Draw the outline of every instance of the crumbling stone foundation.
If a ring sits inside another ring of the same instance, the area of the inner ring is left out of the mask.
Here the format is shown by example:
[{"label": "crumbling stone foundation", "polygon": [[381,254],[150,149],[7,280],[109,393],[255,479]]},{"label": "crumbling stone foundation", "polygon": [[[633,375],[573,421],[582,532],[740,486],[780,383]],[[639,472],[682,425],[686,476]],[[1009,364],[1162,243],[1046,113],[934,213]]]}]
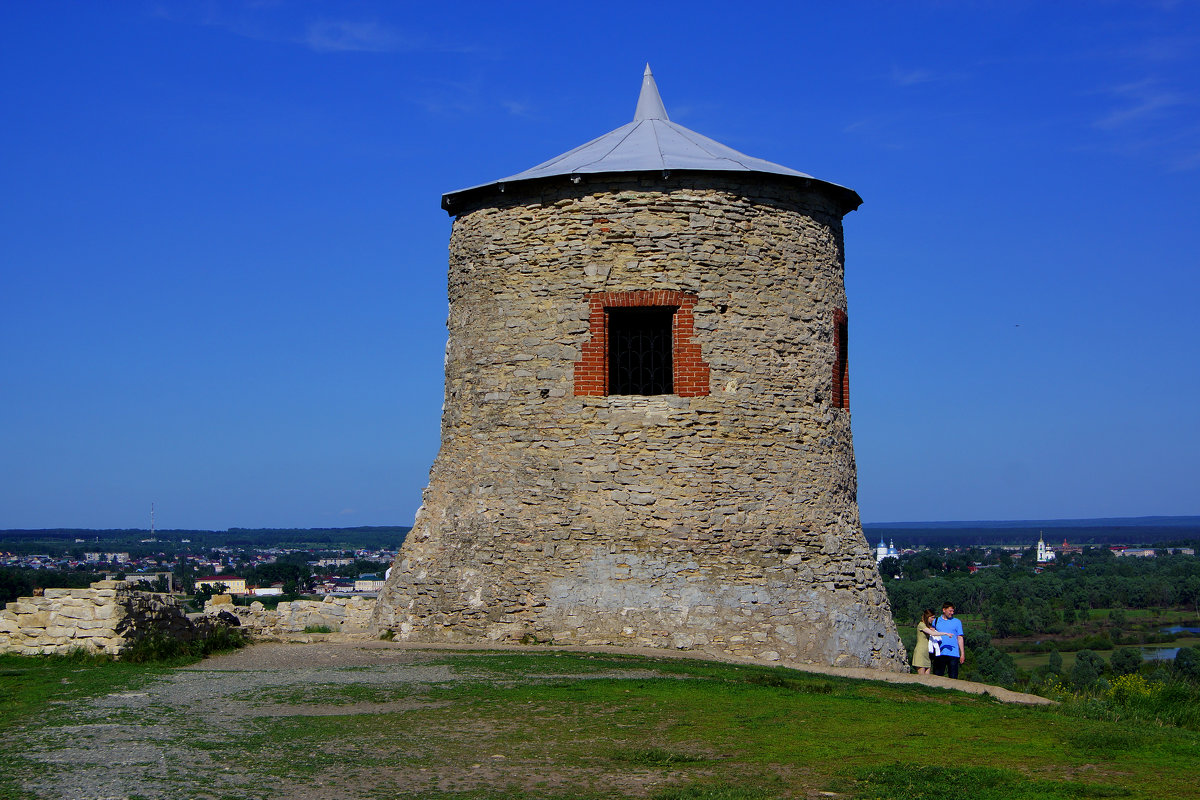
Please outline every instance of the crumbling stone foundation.
[{"label": "crumbling stone foundation", "polygon": [[236,616],[243,631],[256,638],[277,638],[303,632],[307,629],[323,627],[335,633],[360,634],[368,632],[376,602],[375,597],[342,597],[328,596],[321,601],[305,600],[283,601],[273,610],[256,601],[247,606],[234,606],[228,596],[218,595],[205,604],[205,614],[214,615],[226,612]]}]

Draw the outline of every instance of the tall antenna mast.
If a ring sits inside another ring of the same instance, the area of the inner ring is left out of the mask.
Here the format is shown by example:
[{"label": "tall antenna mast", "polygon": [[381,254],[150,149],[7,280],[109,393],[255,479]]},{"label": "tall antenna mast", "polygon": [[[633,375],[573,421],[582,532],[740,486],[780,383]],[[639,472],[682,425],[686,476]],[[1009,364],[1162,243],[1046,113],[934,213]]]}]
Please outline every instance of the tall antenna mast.
[{"label": "tall antenna mast", "polygon": [[154,538],[155,534],[155,505],[152,501],[151,508],[151,517],[150,534],[150,538]]}]

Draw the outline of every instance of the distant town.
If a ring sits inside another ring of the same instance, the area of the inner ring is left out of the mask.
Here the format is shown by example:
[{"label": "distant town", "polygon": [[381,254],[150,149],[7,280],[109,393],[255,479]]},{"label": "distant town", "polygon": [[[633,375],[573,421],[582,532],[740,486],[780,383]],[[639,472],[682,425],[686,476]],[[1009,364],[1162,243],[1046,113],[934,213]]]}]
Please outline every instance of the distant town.
[{"label": "distant town", "polygon": [[115,578],[144,583],[153,590],[205,595],[219,593],[267,598],[306,595],[343,594],[373,594],[382,588],[385,575],[409,528],[391,527],[354,529],[190,531],[84,531],[80,530],[0,531],[0,603],[40,587],[84,585],[93,580]]},{"label": "distant town", "polygon": [[[92,530],[82,529],[0,530],[0,603],[39,587],[80,584],[105,577],[142,582],[157,590],[197,594],[226,593],[238,596],[267,598],[306,595],[378,593],[409,528],[384,526],[322,529],[136,530]],[[1194,556],[1200,536],[1200,517],[1109,520],[900,524],[864,525],[885,579],[904,578],[904,566],[924,562],[912,556],[934,551],[947,570],[971,573],[1006,563],[1027,566],[1036,572],[1090,549],[1110,551],[1113,556],[1151,558],[1159,554]]]},{"label": "distant town", "polygon": [[[893,540],[888,544],[881,538],[875,548],[876,563],[882,565],[886,558],[898,558],[915,555],[928,549],[945,549],[953,553],[971,552],[977,554],[984,553],[985,560],[971,563],[967,572],[974,572],[981,568],[1000,566],[1005,556],[1014,561],[1025,561],[1034,564],[1039,568],[1072,555],[1083,555],[1085,545],[1073,544],[1064,539],[1061,545],[1050,545],[1040,531],[1037,543],[1031,547],[1022,545],[996,545],[990,548],[952,546],[948,548],[912,547],[898,549]],[[1129,557],[1152,558],[1160,554],[1194,556],[1196,552],[1195,546],[1183,546],[1176,542],[1166,546],[1132,546],[1124,544],[1101,546],[1115,557]]]}]

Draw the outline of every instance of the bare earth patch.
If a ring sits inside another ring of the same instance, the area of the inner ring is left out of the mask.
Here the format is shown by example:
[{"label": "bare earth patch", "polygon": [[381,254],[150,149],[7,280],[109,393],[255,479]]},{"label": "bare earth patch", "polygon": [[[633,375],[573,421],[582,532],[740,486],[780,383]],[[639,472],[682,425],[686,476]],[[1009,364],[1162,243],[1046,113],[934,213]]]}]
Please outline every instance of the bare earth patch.
[{"label": "bare earth patch", "polygon": [[[137,691],[113,693],[69,712],[70,723],[41,725],[23,731],[25,757],[42,766],[25,776],[24,786],[41,798],[221,798],[284,797],[302,800],[385,796],[378,788],[400,793],[457,792],[493,787],[550,791],[580,782],[579,770],[566,770],[569,774],[539,774],[546,762],[512,757],[506,739],[515,732],[488,728],[466,718],[455,724],[425,724],[410,734],[411,751],[398,750],[396,736],[384,743],[367,736],[356,741],[328,740],[299,752],[289,752],[287,735],[265,732],[257,723],[263,720],[302,720],[390,715],[390,727],[415,712],[439,710],[450,703],[426,698],[429,688],[479,679],[478,675],[457,672],[444,664],[445,654],[372,642],[305,644],[264,643],[181,668]],[[586,780],[601,789],[636,795],[664,780],[659,771],[631,769]],[[603,670],[587,675],[522,675],[521,681],[656,676],[650,669]],[[348,701],[338,690],[404,692],[411,696],[386,702]],[[455,757],[436,764],[420,764],[405,757],[424,755],[432,746]],[[299,780],[292,774],[311,766],[310,780]],[[322,692],[336,696],[336,702],[314,702]],[[360,729],[367,735],[376,723],[364,718]]]}]

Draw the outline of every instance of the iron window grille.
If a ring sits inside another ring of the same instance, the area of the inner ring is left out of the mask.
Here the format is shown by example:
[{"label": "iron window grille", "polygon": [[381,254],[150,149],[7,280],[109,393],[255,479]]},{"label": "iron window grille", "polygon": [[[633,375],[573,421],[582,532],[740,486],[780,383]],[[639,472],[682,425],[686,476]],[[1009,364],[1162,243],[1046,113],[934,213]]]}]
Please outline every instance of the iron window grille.
[{"label": "iron window grille", "polygon": [[606,308],[608,333],[608,394],[629,395],[660,395],[673,393],[673,320],[676,309],[671,307]]}]

